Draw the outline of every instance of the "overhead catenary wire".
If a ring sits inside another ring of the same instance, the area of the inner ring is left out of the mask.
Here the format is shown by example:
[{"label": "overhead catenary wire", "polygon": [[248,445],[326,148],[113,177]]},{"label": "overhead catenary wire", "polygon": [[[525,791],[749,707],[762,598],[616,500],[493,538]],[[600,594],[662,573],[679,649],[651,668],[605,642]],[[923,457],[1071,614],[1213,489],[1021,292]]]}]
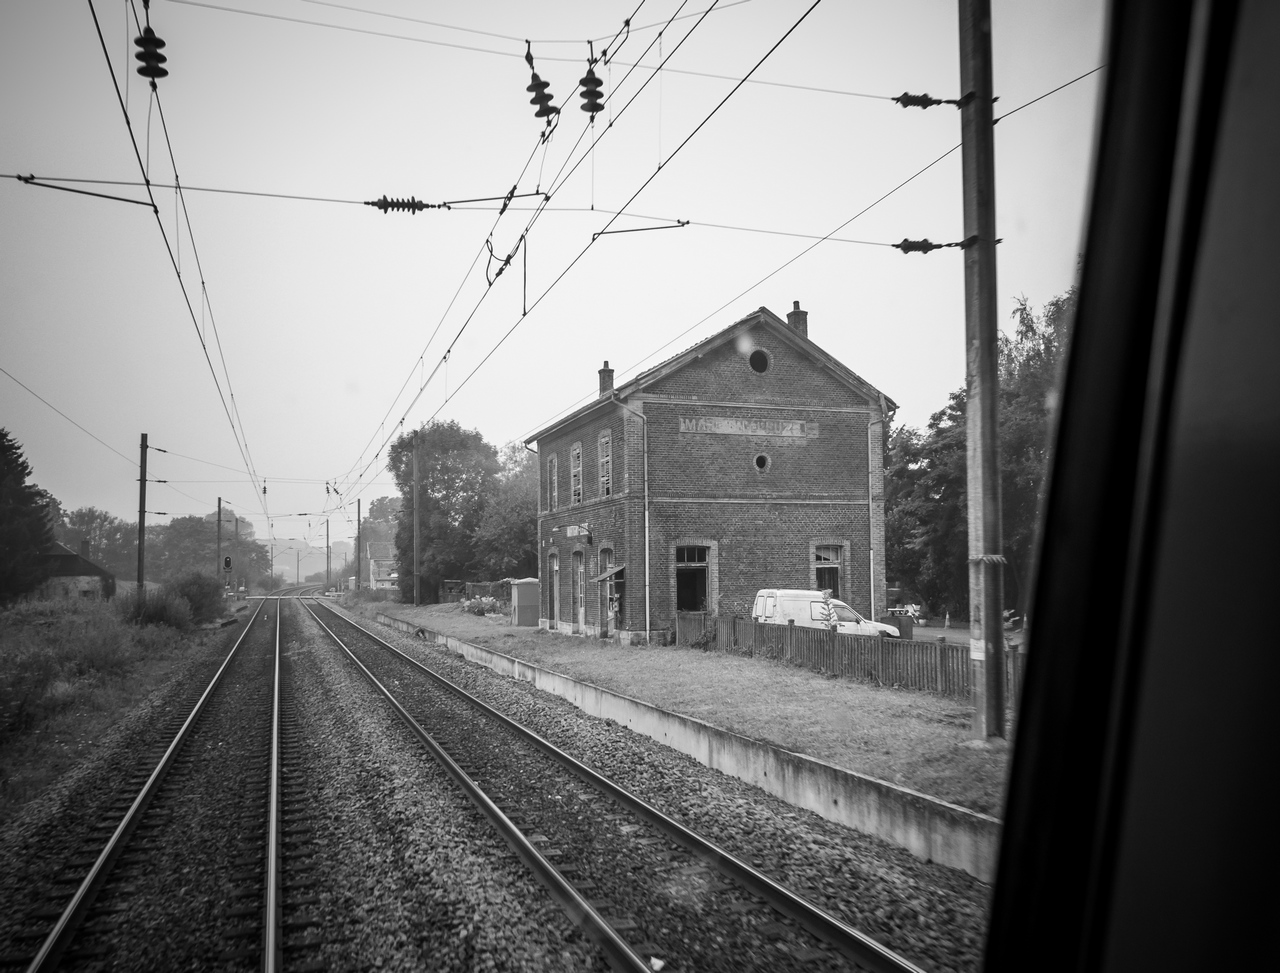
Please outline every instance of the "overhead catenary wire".
[{"label": "overhead catenary wire", "polygon": [[[421,379],[418,390],[405,409],[399,421],[393,429],[392,433],[387,436],[369,461],[355,478],[355,480],[344,480],[344,493],[349,493],[368,471],[382,451],[396,434],[396,431],[402,429],[407,416],[432,380],[448,359],[454,346],[492,290],[495,278],[487,280],[488,285],[473,308],[439,361],[427,376]],[[413,377],[413,369],[417,367],[424,362],[426,353],[448,316],[477,263],[486,250],[493,255],[492,236],[498,222],[508,210],[511,198],[504,197],[503,203],[483,247],[473,260],[449,303],[432,333],[420,356],[416,360],[405,380],[378,428],[382,429],[394,410],[397,403]],[[503,258],[500,273],[507,267],[521,249],[526,245],[529,231],[537,220],[540,211],[535,209],[534,214],[530,218],[512,250]],[[509,197],[514,195],[530,164],[537,151],[538,145],[535,145],[534,149],[514,184]],[[360,458],[362,459],[369,447],[377,436],[379,430],[375,430],[369,441],[361,451]],[[550,132],[554,132],[554,126],[540,137],[540,144],[545,145]],[[631,18],[624,20],[624,28],[620,28],[614,36],[614,40],[621,36]],[[630,17],[634,17],[643,7],[646,0],[641,0]],[[543,197],[540,205],[545,206],[552,196],[549,190]],[[346,476],[350,475],[359,464],[358,459]],[[580,134],[578,142],[580,143],[583,134]],[[684,7],[683,2],[677,12]],[[568,98],[574,97],[572,91]],[[563,164],[560,171],[563,172]],[[541,173],[539,181],[541,183]]]},{"label": "overhead catenary wire", "polygon": [[[368,15],[409,22],[450,30],[524,43],[526,39],[516,36],[422,19],[399,14],[395,14],[333,2],[329,0],[302,0],[315,5],[339,9]],[[533,38],[532,42],[540,45],[563,44],[582,44],[582,38],[560,39]],[[629,25],[631,31],[638,32],[665,25],[662,21],[646,25]],[[733,0],[721,5],[718,9],[723,10],[750,2],[752,0]],[[591,38],[596,44],[610,38],[606,36]],[[699,15],[699,11],[674,19],[682,19]]]},{"label": "overhead catenary wire", "polygon": [[[200,330],[186,285],[182,278],[173,247],[170,242],[151,188],[148,184],[146,189],[158,227],[184,299],[189,314],[225,414],[247,470],[251,470],[251,464],[229,407],[206,343]],[[144,181],[149,179],[147,168],[140,153],[132,125],[109,54],[93,0],[87,0],[101,47],[126,124],[131,144]]]},{"label": "overhead catenary wire", "polygon": [[[834,229],[743,290],[711,312],[678,333],[634,363],[617,371],[617,379],[634,372],[687,334],[718,315],[732,304],[823,243],[837,240],[833,235],[887,199],[956,151],[961,145],[957,144],[904,180]],[[598,396],[598,390],[593,390],[547,419],[543,420],[509,443],[522,442],[535,432],[557,421]],[[1002,117],[1007,117],[1102,70],[1107,65],[1103,64],[1013,108]]]},{"label": "overhead catenary wire", "polygon": [[[622,207],[623,212],[685,146],[694,138],[743,84],[804,21],[822,1],[814,0],[794,24],[779,38],[730,92],[726,94],[678,145],[632,195]],[[453,395],[457,394],[511,335],[527,317],[523,314],[504,334],[494,346],[455,388]],[[530,306],[529,311],[533,310],[569,272],[581,258],[598,240],[598,236],[591,240]],[[614,215],[604,226],[606,231],[618,217]],[[447,399],[433,415],[433,419],[447,403]]]},{"label": "overhead catenary wire", "polygon": [[[221,12],[348,32],[510,58],[523,58],[523,53],[478,47],[439,40],[323,22],[258,11],[222,6],[197,0],[168,0],[172,3],[213,10]],[[804,85],[751,78],[751,84],[892,102],[894,96],[890,95]],[[685,69],[670,68],[670,73],[727,81],[737,81],[733,76]],[[580,63],[580,58],[542,56],[539,60],[563,63]],[[656,70],[637,63],[618,61],[619,66],[636,67],[645,70]],[[711,8],[700,13],[690,13],[687,17],[704,16]]]},{"label": "overhead catenary wire", "polygon": [[[402,428],[409,411],[411,410],[435,376],[445,364],[451,354],[454,347],[464,332],[479,310],[485,299],[492,290],[493,280],[489,280],[489,286],[482,293],[476,304],[453,338],[441,359],[432,370],[430,374],[426,376],[417,393],[409,403],[395,428],[397,430]],[[577,163],[561,178],[561,173],[564,173],[564,168],[568,161],[567,158],[565,164],[562,164],[561,168],[557,175],[553,180],[553,187],[547,191],[545,196],[538,208],[536,208],[526,225],[525,229],[521,234],[516,245],[510,253],[506,257],[503,264],[503,270],[508,265],[511,260],[516,254],[519,249],[525,245],[530,230],[538,219],[545,206],[549,201],[554,193],[571,177],[586,156],[585,154],[580,157]],[[679,48],[684,42],[701,24],[709,12],[714,8],[714,3],[713,6],[702,13],[698,20],[682,38],[680,42],[671,52],[664,61],[663,64],[668,60],[675,55]],[[379,448],[374,455],[374,460],[372,458],[357,477],[357,481],[363,477],[365,473],[367,473],[372,464],[381,453],[382,451],[396,434],[395,430],[384,439],[384,440]],[[524,318],[533,308],[539,302],[545,297],[547,292],[551,289],[549,288],[532,304],[527,304],[524,309],[520,319],[518,320],[523,320]],[[636,93],[628,102],[627,105],[630,105],[647,84],[652,80],[652,76],[650,76]],[[447,403],[454,393],[455,395],[457,390],[461,385],[457,386],[455,388],[453,393],[446,392],[444,403]],[[553,282],[551,286],[554,287],[561,277],[567,272],[569,268],[565,268],[567,269]],[[570,265],[570,269],[577,260],[581,258],[582,254],[581,252]],[[359,487],[353,495],[358,495],[363,489],[363,487]],[[677,9],[676,14],[686,5],[683,2]],[[611,219],[609,224],[606,224],[606,231],[616,217],[616,216]],[[587,246],[587,250],[595,242],[594,238]],[[809,9],[811,10],[822,0],[815,0],[814,6]],[[653,176],[650,176],[645,185],[652,180]],[[462,384],[469,380],[470,376],[469,374]],[[352,497],[348,495],[347,499],[348,503]],[[717,109],[713,109],[712,114],[714,114],[716,110],[719,110],[717,105]],[[580,133],[579,140],[579,144],[581,141],[582,135]],[[727,95],[726,98],[719,104],[723,104],[725,99],[726,101],[728,97]],[[432,415],[438,414],[439,410],[437,409],[436,413]],[[676,152],[678,152],[680,147],[677,147]],[[572,149],[569,156],[572,157]],[[736,91],[740,84],[734,89]],[[502,212],[506,211],[505,206]],[[569,97],[572,98],[572,92]],[[636,197],[633,195],[632,200]],[[806,12],[804,16],[808,16]],[[575,150],[577,144],[575,142]],[[640,189],[644,189],[643,185]],[[636,194],[637,196],[639,191],[638,190]],[[671,154],[674,156],[675,152]],[[637,11],[640,9],[638,6]],[[803,16],[801,20],[804,20]],[[763,64],[763,58],[761,62]],[[756,67],[759,67],[758,63]],[[585,248],[583,252],[585,254]],[[584,128],[584,133],[586,129]],[[598,137],[596,141],[598,142]],[[685,0],[686,4],[687,0]],[[792,30],[794,30],[793,26]],[[624,81],[625,83],[625,76]],[[643,0],[642,1],[643,6]]]},{"label": "overhead catenary wire", "polygon": [[[631,196],[623,206],[622,211],[626,209],[667,165],[703,128],[751,76],[804,21],[822,1],[815,0],[800,17],[713,108],[657,167],[654,171]],[[539,296],[535,299],[489,351],[444,400],[428,420],[432,421],[448,403],[469,381],[520,325],[528,315],[565,277],[599,238],[598,234],[591,239]],[[706,10],[698,22],[681,40],[681,45],[706,16]],[[614,214],[602,229],[607,230],[619,217]]]}]

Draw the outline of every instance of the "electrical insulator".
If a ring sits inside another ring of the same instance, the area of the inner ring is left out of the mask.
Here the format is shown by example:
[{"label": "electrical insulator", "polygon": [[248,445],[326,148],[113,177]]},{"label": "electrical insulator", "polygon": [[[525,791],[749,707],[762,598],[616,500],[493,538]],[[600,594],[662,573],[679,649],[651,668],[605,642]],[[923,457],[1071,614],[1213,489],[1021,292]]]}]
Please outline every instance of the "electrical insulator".
[{"label": "electrical insulator", "polygon": [[262,491],[263,495],[267,495],[267,486],[264,484]]},{"label": "electrical insulator", "polygon": [[136,70],[139,75],[152,80],[168,76],[168,70],[162,66],[167,61],[167,57],[160,53],[160,49],[166,46],[164,41],[155,34],[152,28],[148,25],[143,30],[142,35],[135,38],[134,43],[139,49],[135,54],[135,58],[142,63]]},{"label": "electrical insulator", "polygon": [[411,197],[407,200],[401,199],[390,199],[385,195],[376,201],[366,201],[365,204],[378,208],[385,214],[390,211],[409,211],[414,214],[427,208],[431,205]]},{"label": "electrical insulator", "polygon": [[549,83],[542,80],[535,70],[531,77],[531,83],[526,87],[526,91],[532,93],[530,104],[537,106],[534,117],[547,118],[559,112],[558,108],[551,104],[553,97],[547,90]]},{"label": "electrical insulator", "polygon": [[589,113],[593,119],[596,113],[600,112],[603,107],[603,96],[600,90],[603,84],[594,72],[593,67],[589,66],[587,73],[580,81],[580,96],[583,100],[582,110]]}]

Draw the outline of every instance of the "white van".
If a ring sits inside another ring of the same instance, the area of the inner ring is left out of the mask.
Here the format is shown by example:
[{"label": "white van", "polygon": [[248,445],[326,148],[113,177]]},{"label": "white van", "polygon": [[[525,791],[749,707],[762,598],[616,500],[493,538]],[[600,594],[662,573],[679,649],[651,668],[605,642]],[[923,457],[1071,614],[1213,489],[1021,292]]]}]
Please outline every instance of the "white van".
[{"label": "white van", "polygon": [[[794,624],[802,627],[831,628],[825,618],[826,609],[822,591],[795,589],[760,589],[755,597],[752,612],[752,621],[770,624]],[[899,637],[899,630],[895,627],[867,620],[843,601],[831,598],[838,633],[853,635]]]}]

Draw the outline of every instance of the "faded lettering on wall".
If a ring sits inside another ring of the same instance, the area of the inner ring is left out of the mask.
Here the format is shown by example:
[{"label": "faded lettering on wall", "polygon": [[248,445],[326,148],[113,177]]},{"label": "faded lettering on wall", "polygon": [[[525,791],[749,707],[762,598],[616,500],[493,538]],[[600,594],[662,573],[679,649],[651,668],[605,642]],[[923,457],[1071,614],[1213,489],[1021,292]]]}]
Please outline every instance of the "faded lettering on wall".
[{"label": "faded lettering on wall", "polygon": [[679,431],[682,435],[691,433],[787,437],[796,438],[819,438],[819,423],[811,421],[783,419],[761,419],[714,417],[691,417],[681,416],[679,420]]}]

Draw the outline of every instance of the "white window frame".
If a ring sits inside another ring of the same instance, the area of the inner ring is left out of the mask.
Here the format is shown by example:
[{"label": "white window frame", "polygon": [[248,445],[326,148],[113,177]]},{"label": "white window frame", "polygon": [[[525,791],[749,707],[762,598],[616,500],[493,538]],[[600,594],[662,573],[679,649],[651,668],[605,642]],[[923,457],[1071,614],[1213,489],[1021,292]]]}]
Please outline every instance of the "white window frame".
[{"label": "white window frame", "polygon": [[548,460],[548,493],[549,511],[555,511],[558,507],[558,464],[556,454],[552,454]]}]

